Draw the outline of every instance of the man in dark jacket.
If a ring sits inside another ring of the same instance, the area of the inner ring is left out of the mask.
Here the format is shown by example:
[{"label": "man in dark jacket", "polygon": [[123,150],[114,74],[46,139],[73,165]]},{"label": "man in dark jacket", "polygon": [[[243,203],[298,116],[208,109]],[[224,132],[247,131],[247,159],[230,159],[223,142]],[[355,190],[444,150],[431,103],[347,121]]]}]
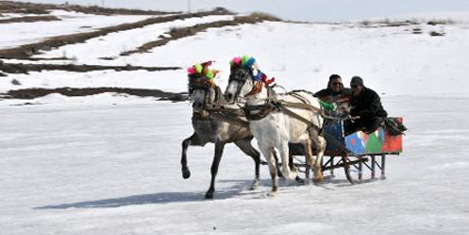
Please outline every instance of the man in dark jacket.
[{"label": "man in dark jacket", "polygon": [[364,86],[363,79],[358,76],[354,76],[351,81],[350,85],[352,90],[352,97],[350,101],[352,107],[350,115],[356,118],[355,120],[351,121],[350,120],[345,123],[345,129],[346,135],[351,134],[357,131],[361,130],[367,133],[371,133],[375,131],[380,126],[387,116],[387,112],[383,108],[380,99],[379,95],[374,91]]},{"label": "man in dark jacket", "polygon": [[329,81],[326,89],[323,89],[317,92],[313,95],[323,101],[330,103],[333,103],[343,98],[348,98],[351,94],[351,93],[350,89],[345,89],[342,82],[342,78],[337,74],[333,74],[329,77]]}]

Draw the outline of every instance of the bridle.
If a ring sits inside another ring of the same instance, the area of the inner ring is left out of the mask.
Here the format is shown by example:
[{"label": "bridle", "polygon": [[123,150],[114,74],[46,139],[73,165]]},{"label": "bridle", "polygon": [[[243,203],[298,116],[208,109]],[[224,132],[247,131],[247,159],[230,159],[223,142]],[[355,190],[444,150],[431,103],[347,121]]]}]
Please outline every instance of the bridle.
[{"label": "bridle", "polygon": [[[235,109],[229,108],[224,106],[224,102],[222,99],[222,92],[219,86],[212,84],[209,86],[205,84],[195,83],[189,83],[189,96],[191,97],[195,90],[201,90],[205,92],[203,102],[200,111],[196,112],[193,111],[193,119],[198,120],[209,120],[211,119],[221,121],[228,122],[232,124],[244,127],[248,127],[249,125],[246,121],[239,118],[240,116],[244,116],[244,112],[240,109]],[[213,101],[211,98],[212,90],[215,93]]]},{"label": "bridle", "polygon": [[[208,108],[213,108],[218,106],[219,104],[221,93],[220,88],[204,79],[192,79],[190,83],[189,84],[189,97],[192,97],[195,91],[196,90],[200,90],[204,91],[204,98],[202,104],[202,110],[204,110]],[[210,97],[211,95],[211,91],[212,89],[215,93],[215,97],[212,101]]]},{"label": "bridle", "polygon": [[[228,82],[230,83],[237,80],[238,84],[234,98],[236,100],[239,96],[243,87],[249,79],[250,79],[253,84],[252,87],[251,91],[244,96],[247,97],[256,94],[260,92],[263,86],[263,82],[262,82],[260,77],[257,77],[253,74],[253,69],[250,68],[245,66],[237,66],[231,68],[231,74]],[[259,70],[258,76],[260,76],[261,72]]]}]

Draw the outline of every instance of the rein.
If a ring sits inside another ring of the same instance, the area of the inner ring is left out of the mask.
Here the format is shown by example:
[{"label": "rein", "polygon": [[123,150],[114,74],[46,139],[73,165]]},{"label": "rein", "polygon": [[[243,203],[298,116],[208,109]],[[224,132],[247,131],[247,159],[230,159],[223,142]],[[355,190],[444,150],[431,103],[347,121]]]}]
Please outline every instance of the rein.
[{"label": "rein", "polygon": [[229,109],[223,106],[217,106],[219,107],[211,108],[206,108],[202,110],[202,114],[198,113],[193,113],[193,118],[199,120],[217,120],[226,122],[240,126],[245,127],[249,127],[249,123],[242,119],[238,117],[240,117],[244,115],[244,111],[241,110],[243,109]]},{"label": "rein", "polygon": [[[352,152],[345,147],[345,146],[332,136],[326,132],[322,131],[322,128],[321,128],[310,121],[295,113],[290,110],[283,105],[278,105],[279,109],[286,114],[301,121],[314,128],[318,133],[322,133],[322,135],[326,138],[328,142],[331,142],[337,147],[344,153],[349,153]],[[314,106],[309,105],[309,106],[314,107]]]},{"label": "rein", "polygon": [[209,114],[208,118],[216,120],[223,121],[244,127],[249,127],[249,123],[239,118],[240,115],[237,114],[240,112],[226,110],[222,111],[220,110],[213,109],[209,110],[206,110]]}]

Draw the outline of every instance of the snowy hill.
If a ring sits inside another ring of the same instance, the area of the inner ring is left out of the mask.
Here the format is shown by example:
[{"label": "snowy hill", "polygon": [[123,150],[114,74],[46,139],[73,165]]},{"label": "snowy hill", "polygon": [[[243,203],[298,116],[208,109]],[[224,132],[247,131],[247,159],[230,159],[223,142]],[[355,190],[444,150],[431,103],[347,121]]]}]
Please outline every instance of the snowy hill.
[{"label": "snowy hill", "polygon": [[[0,8],[0,54],[0,195],[3,203],[0,215],[0,234],[237,234],[428,234],[467,234],[469,221],[469,205],[466,198],[469,191],[469,160],[465,148],[469,144],[468,89],[466,78],[469,47],[469,13],[453,13],[404,16],[336,24],[284,22],[264,14],[240,15],[221,9],[191,14],[155,12],[96,14],[60,8],[47,10],[41,14],[26,12],[23,7],[7,13],[6,7]],[[254,55],[263,71],[288,90],[301,89],[316,91],[325,87],[330,74],[339,73],[347,84],[353,75],[363,76],[366,85],[380,93],[384,107],[393,116],[402,116],[409,130],[404,139],[404,153],[399,156],[389,156],[387,164],[387,180],[353,186],[339,179],[331,183],[298,187],[294,182],[282,181],[279,196],[267,197],[271,185],[267,167],[261,169],[261,186],[253,191],[247,190],[254,174],[252,161],[233,145],[227,145],[218,174],[214,201],[202,199],[209,185],[213,146],[189,148],[188,156],[192,174],[191,179],[183,180],[180,171],[181,141],[192,134],[190,103],[157,101],[162,92],[187,92],[186,68],[196,62],[215,60],[214,68],[222,71],[216,82],[224,89],[229,73],[229,59],[245,54]],[[78,97],[70,97],[56,93],[73,89],[115,91]],[[148,97],[129,95],[128,90],[159,91]],[[47,22],[43,16],[27,22],[10,19],[49,15]],[[20,93],[31,99],[12,99],[10,90]],[[38,88],[47,95],[40,97],[31,90]]]},{"label": "snowy hill", "polygon": [[[241,24],[223,27],[209,27],[193,36],[182,37],[177,40],[170,40],[167,45],[150,48],[144,53],[123,54],[133,51],[151,42],[155,42],[169,36],[171,30],[218,22],[233,21],[235,16],[228,14],[218,14],[202,16],[185,16],[179,20],[165,21],[125,30],[118,29],[114,32],[87,38],[83,43],[67,44],[32,56],[33,60],[2,59],[6,63],[46,63],[124,66],[167,66],[185,68],[198,61],[215,60],[217,68],[222,71],[219,82],[223,86],[228,76],[227,60],[237,55],[249,54],[257,58],[262,70],[289,89],[301,88],[316,91],[324,86],[330,73],[339,73],[345,78],[360,74],[369,86],[389,95],[416,94],[463,94],[468,87],[464,79],[459,79],[466,69],[469,25],[463,21],[468,14],[457,13],[453,19],[448,17],[417,20],[416,16],[409,16],[408,20],[401,18],[338,24],[302,24],[266,21],[253,24]],[[157,88],[180,92],[186,90],[185,71],[181,70],[169,72],[148,72],[139,71],[128,73],[107,71],[72,74],[66,74],[71,79],[63,79],[64,72],[54,71],[27,74],[12,74],[0,80],[2,91],[34,87],[53,88],[65,86],[75,87],[102,86]],[[147,19],[152,16],[91,16],[73,12],[54,11],[50,12],[64,21],[0,24],[1,32],[9,32],[10,37],[4,37],[0,43],[0,48],[10,49],[16,45],[40,41],[52,36],[94,31],[107,27],[112,22],[116,25]],[[20,86],[10,85],[13,78],[20,82]],[[130,82],[128,76],[136,80]]]}]

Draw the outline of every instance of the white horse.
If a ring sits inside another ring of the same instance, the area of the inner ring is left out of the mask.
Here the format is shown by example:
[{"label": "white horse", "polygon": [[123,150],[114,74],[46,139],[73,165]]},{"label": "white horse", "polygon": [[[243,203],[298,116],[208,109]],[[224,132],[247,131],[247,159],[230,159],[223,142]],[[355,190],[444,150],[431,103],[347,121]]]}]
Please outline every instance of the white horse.
[{"label": "white horse", "polygon": [[[297,175],[296,169],[291,170],[288,166],[289,152],[288,143],[301,143],[305,146],[305,150],[307,157],[307,165],[313,166],[314,174],[314,178],[317,182],[321,182],[323,178],[321,167],[322,158],[326,147],[326,141],[319,133],[323,123],[323,119],[319,112],[299,107],[289,107],[285,104],[297,104],[319,108],[320,104],[316,98],[305,92],[298,92],[282,95],[271,96],[267,89],[263,88],[264,84],[259,78],[262,74],[255,65],[252,66],[241,64],[232,66],[228,85],[225,92],[225,97],[228,102],[233,102],[241,96],[246,98],[246,108],[252,110],[252,116],[258,114],[256,118],[249,120],[250,130],[258,142],[259,148],[268,163],[273,185],[271,190],[275,194],[278,190],[277,166],[272,154],[275,149],[279,151],[282,163],[282,175],[289,179],[295,179]],[[312,141],[317,146],[317,158],[314,159],[311,147]]]}]

